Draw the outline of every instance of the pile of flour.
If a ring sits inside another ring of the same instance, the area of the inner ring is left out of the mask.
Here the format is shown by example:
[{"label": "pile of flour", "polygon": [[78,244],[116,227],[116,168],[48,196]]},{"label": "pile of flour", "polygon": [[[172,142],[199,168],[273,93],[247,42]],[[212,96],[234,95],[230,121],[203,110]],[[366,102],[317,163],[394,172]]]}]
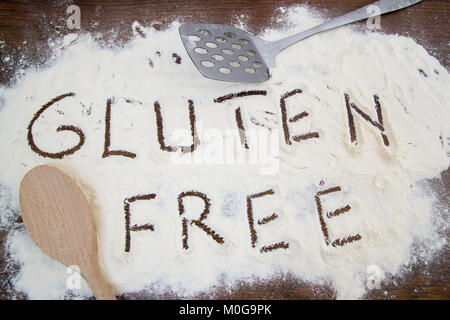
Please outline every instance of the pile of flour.
[{"label": "pile of flour", "polygon": [[[422,180],[436,177],[449,167],[450,102],[450,76],[446,69],[411,39],[399,36],[356,32],[349,26],[311,37],[280,53],[269,81],[261,84],[224,83],[204,78],[195,68],[183,48],[176,23],[163,32],[144,28],[135,23],[136,37],[123,49],[103,49],[88,35],[67,37],[54,51],[55,59],[46,69],[29,70],[12,88],[0,87],[0,144],[3,148],[0,163],[0,220],[5,229],[17,219],[11,212],[18,211],[18,188],[24,174],[37,165],[50,164],[64,170],[83,187],[97,221],[100,262],[107,278],[119,293],[148,290],[155,294],[171,290],[184,298],[206,291],[223,282],[231,286],[238,280],[268,279],[278,272],[290,272],[301,280],[317,284],[331,284],[340,298],[360,298],[377,282],[397,274],[410,262],[429,260],[448,244],[439,231],[447,227],[446,208],[439,210],[434,196]],[[83,297],[92,294],[83,281],[81,290],[70,290],[67,285],[71,272],[42,253],[24,229],[10,231],[6,246],[12,259],[22,267],[12,281],[16,290],[24,292],[31,298],[63,298],[68,295]],[[275,40],[311,27],[324,20],[305,6],[286,9],[282,17],[285,27],[266,30],[261,36],[267,40]],[[40,150],[55,154],[78,145],[79,137],[74,131],[55,131],[60,125],[71,125],[81,129],[86,138],[80,149],[60,159],[39,156],[29,145],[28,128],[36,112],[53,99],[67,93],[74,93],[52,104],[32,125],[33,141]],[[221,244],[195,224],[187,224],[188,248],[184,247],[183,219],[198,220],[206,205],[199,197],[184,197],[184,213],[180,217],[178,197],[187,190],[201,192],[209,197],[210,209],[203,223],[222,237]],[[160,106],[166,146],[192,145],[189,100],[194,110],[198,145],[192,153],[162,151],[158,135],[155,102]],[[129,251],[126,246],[125,199],[155,193],[154,199],[129,202],[131,225],[153,224],[154,230],[130,231]],[[109,100],[111,109],[109,150],[123,150],[136,156],[112,155],[105,157],[105,115]],[[273,191],[260,197],[251,197],[254,238],[249,220],[248,196]],[[257,91],[262,94],[217,99],[231,94]],[[279,248],[264,252],[271,244],[284,244]],[[299,136],[312,133],[309,139],[293,139]],[[238,132],[239,113],[244,131]]]}]

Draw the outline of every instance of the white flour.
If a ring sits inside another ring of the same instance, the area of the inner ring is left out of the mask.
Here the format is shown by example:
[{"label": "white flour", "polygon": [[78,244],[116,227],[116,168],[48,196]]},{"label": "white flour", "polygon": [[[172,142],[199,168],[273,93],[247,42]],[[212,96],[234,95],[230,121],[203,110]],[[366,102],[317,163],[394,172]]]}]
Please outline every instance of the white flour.
[{"label": "white flour", "polygon": [[[108,279],[120,293],[147,289],[156,294],[170,288],[182,297],[209,290],[221,281],[232,285],[236,279],[269,278],[279,271],[292,273],[302,280],[320,284],[331,283],[340,299],[363,297],[374,276],[399,273],[402,267],[413,261],[425,242],[427,249],[421,259],[429,259],[447,244],[437,231],[447,223],[434,208],[435,199],[419,181],[435,177],[449,166],[450,117],[448,103],[450,99],[450,77],[446,69],[411,39],[390,35],[359,33],[348,27],[321,34],[301,42],[282,52],[268,82],[256,85],[224,83],[203,78],[193,65],[183,48],[175,24],[164,32],[139,27],[145,38],[136,33],[136,39],[122,50],[101,49],[89,36],[68,36],[54,53],[60,57],[47,69],[31,70],[12,88],[0,88],[0,144],[3,148],[0,163],[1,199],[0,221],[7,227],[14,218],[6,208],[17,209],[18,189],[22,176],[35,165],[48,164],[61,168],[83,185],[97,220],[101,264]],[[66,268],[43,254],[33,243],[25,231],[12,231],[7,243],[12,257],[21,264],[21,270],[13,280],[16,290],[25,292],[32,298],[62,298],[68,293]],[[48,153],[58,153],[78,145],[79,135],[69,131],[55,132],[60,125],[74,125],[83,131],[86,140],[79,150],[60,159],[42,157],[32,150],[27,141],[28,127],[35,113],[51,100],[65,93],[75,93],[50,106],[33,124],[32,132],[37,148]],[[285,11],[286,30],[266,30],[263,36],[268,40],[275,40],[316,25],[322,20],[302,6]],[[155,101],[160,105],[166,145],[192,145],[188,100],[192,100],[200,144],[191,155],[163,151],[158,140]],[[206,194],[210,200],[209,214],[201,222],[219,234],[222,243],[215,240],[197,225],[187,223],[188,239],[183,238],[183,218],[196,220],[204,210],[204,201],[196,197],[184,197],[185,212],[180,216],[177,198],[181,193],[193,190]],[[154,230],[131,231],[127,251],[124,199],[154,193],[154,200],[129,200],[130,225],[153,224]],[[105,141],[105,115],[108,99],[112,99],[111,110],[110,150],[121,150],[136,154],[134,158],[118,155],[103,157]],[[255,239],[252,235],[248,217],[247,196],[269,190],[274,192],[252,200]],[[266,91],[265,95],[246,96],[215,103],[218,97],[250,90]],[[248,151],[241,145],[236,117],[238,107],[247,139]],[[250,159],[233,160],[225,149],[231,140],[239,156],[249,155]],[[91,294],[84,283],[81,291],[69,291],[76,296],[87,296]],[[295,136],[313,132],[312,139],[295,141]],[[277,218],[261,225],[256,222],[274,213]],[[266,253],[263,248],[279,242],[281,248]],[[325,214],[344,207],[341,214],[330,218]],[[296,121],[288,120],[305,111],[309,114]],[[376,99],[379,103],[382,120],[377,116]],[[353,116],[354,132],[349,118],[347,106]],[[322,207],[323,225],[319,219],[318,206]],[[355,236],[354,242],[343,242],[348,236]],[[370,116],[371,123],[362,117],[361,112]],[[261,138],[271,139],[268,148]],[[418,250],[412,251],[413,243],[420,245]],[[287,112],[283,123],[283,104]],[[289,91],[293,96],[281,99]]]}]

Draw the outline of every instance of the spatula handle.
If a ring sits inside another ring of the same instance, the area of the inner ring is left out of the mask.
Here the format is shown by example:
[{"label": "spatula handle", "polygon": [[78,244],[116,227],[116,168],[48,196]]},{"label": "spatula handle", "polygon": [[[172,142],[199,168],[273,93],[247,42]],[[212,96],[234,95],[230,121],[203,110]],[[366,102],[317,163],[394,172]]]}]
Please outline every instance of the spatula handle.
[{"label": "spatula handle", "polygon": [[[305,31],[272,43],[277,50],[279,52],[299,41],[321,32],[325,31],[372,17],[395,11],[411,6],[422,1],[423,0],[380,0],[339,17],[336,18],[317,26]],[[379,10],[372,10],[376,8]]]}]

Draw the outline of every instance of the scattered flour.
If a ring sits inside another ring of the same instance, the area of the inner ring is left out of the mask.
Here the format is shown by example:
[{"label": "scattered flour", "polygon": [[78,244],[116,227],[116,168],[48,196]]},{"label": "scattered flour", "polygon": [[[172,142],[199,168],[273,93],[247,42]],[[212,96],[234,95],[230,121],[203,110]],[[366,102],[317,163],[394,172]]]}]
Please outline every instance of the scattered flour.
[{"label": "scattered flour", "polygon": [[[415,260],[414,244],[426,243],[428,258],[443,248],[447,242],[436,230],[448,221],[436,218],[435,199],[419,182],[437,176],[449,167],[450,102],[450,77],[446,69],[411,39],[392,35],[358,33],[348,26],[306,39],[282,52],[268,82],[254,85],[219,82],[203,78],[190,61],[179,38],[178,24],[174,23],[167,31],[157,31],[134,24],[135,38],[126,48],[119,50],[102,49],[88,36],[66,38],[64,50],[55,49],[56,61],[46,69],[30,70],[13,88],[0,88],[0,144],[3,148],[0,163],[0,181],[2,185],[0,221],[6,226],[11,223],[9,207],[17,210],[18,189],[22,176],[35,165],[50,164],[62,169],[83,185],[97,221],[100,261],[106,276],[119,293],[148,289],[158,293],[170,289],[186,297],[207,290],[221,281],[232,284],[238,279],[269,278],[278,271],[289,272],[306,281],[332,284],[339,298],[360,298],[365,294],[374,275],[399,274],[401,267]],[[13,259],[21,264],[21,270],[13,281],[16,290],[26,292],[30,298],[63,298],[69,293],[82,298],[91,294],[84,282],[81,291],[67,289],[67,269],[43,254],[23,230],[14,230],[8,236],[8,249]],[[321,23],[322,19],[303,6],[282,10],[287,28],[268,30],[261,35],[268,40],[278,39]],[[33,140],[40,150],[55,154],[77,145],[80,139],[74,131],[54,131],[61,125],[74,125],[82,130],[86,140],[79,150],[60,159],[42,157],[31,149],[27,139],[28,127],[35,113],[52,99],[66,93],[73,93],[50,106],[32,125]],[[192,154],[163,151],[158,140],[156,102],[160,105],[166,145],[191,145],[189,99],[194,109],[199,143]],[[210,202],[209,214],[202,222],[222,238],[221,244],[197,225],[186,223],[188,238],[183,233],[183,219],[198,220],[206,204],[197,197],[184,197],[184,213],[180,216],[177,196],[191,189],[206,194]],[[130,231],[129,253],[126,248],[125,199],[154,193],[156,198],[146,201],[129,201],[131,225],[153,224],[154,230]],[[111,108],[109,150],[121,150],[136,154],[134,158],[121,155],[103,157],[105,141],[105,114],[109,99]],[[234,141],[236,153],[255,159],[236,163],[222,161],[230,152],[223,152],[225,141]],[[265,95],[253,95],[216,102],[219,97],[251,90],[265,91]],[[273,193],[251,199],[255,240],[249,222],[247,197],[268,190]],[[239,111],[247,138],[248,150],[242,146],[237,124]],[[289,246],[266,252],[262,249],[276,243]],[[316,133],[309,139],[294,139],[306,133]],[[277,217],[266,223],[262,221],[274,213]],[[306,111],[299,121],[291,118]],[[174,54],[182,60],[177,64]],[[261,144],[262,136],[269,140]],[[353,242],[344,242],[353,236]]]},{"label": "scattered flour", "polygon": [[63,47],[67,46],[73,43],[78,39],[78,35],[74,33],[70,33],[63,37],[63,41],[62,46]]}]

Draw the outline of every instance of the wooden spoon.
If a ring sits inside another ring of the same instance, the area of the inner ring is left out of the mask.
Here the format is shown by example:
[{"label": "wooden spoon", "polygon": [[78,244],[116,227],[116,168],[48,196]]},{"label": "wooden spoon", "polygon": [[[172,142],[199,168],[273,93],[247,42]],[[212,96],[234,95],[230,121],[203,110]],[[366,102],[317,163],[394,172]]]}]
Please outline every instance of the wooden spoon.
[{"label": "wooden spoon", "polygon": [[97,299],[106,300],[115,300],[116,298],[111,287],[106,281],[100,270],[98,259],[97,237],[95,223],[86,199],[74,181],[60,170],[50,166],[38,166],[27,173],[22,180],[20,187],[20,210],[26,228],[37,245],[48,255],[67,266],[75,265],[79,267],[82,275],[89,285]]}]

